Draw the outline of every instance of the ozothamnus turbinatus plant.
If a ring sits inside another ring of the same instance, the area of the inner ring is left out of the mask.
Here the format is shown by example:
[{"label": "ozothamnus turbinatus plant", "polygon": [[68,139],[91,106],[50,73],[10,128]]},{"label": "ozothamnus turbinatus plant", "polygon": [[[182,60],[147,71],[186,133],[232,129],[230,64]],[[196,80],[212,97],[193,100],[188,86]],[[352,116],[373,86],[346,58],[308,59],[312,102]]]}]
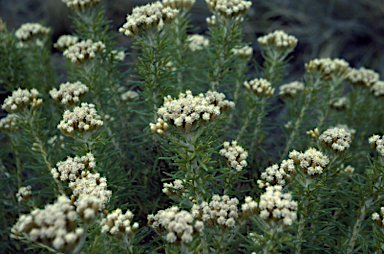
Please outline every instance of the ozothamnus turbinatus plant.
[{"label": "ozothamnus turbinatus plant", "polygon": [[[165,0],[135,7],[117,31],[133,40],[132,48],[117,48],[110,23],[105,17],[101,0],[62,0],[73,12],[73,35],[62,35],[54,45],[50,42],[51,29],[36,23],[26,23],[13,33],[0,21],[0,83],[10,95],[0,104],[6,113],[0,120],[1,140],[0,175],[1,199],[0,215],[2,225],[0,251],[4,253],[39,253],[45,251],[61,253],[327,253],[382,253],[384,249],[384,189],[383,82],[375,71],[362,67],[354,68],[344,59],[319,58],[305,63],[306,74],[299,80],[292,80],[286,71],[300,38],[278,30],[258,38],[263,62],[260,66],[250,61],[254,51],[244,39],[242,29],[252,2],[244,0],[205,0],[212,16],[207,18],[208,30],[204,35],[193,34],[189,11],[195,0]],[[60,83],[51,60],[51,46],[60,50],[66,63],[65,83]],[[277,110],[285,111],[286,119],[271,119],[270,113]]]}]

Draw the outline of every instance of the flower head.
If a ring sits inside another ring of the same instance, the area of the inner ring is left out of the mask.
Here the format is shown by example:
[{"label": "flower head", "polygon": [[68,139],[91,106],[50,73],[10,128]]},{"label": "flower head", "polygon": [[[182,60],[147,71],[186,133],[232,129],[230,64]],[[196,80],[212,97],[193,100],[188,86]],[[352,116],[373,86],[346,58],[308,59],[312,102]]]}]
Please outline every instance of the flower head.
[{"label": "flower head", "polygon": [[304,89],[304,85],[302,82],[298,81],[294,81],[289,83],[288,83],[281,86],[280,87],[279,95],[283,97],[289,97],[294,98],[296,97],[298,93],[302,92]]},{"label": "flower head", "polygon": [[348,130],[344,128],[334,127],[335,128],[330,128],[325,131],[319,136],[319,140],[323,142],[326,146],[330,147],[333,151],[338,152],[343,152],[350,147],[350,144],[352,140],[352,135]]},{"label": "flower head", "polygon": [[84,40],[80,42],[78,42],[67,48],[63,53],[63,55],[74,63],[77,64],[81,64],[87,61],[95,58],[97,54],[101,53],[105,49],[105,45],[102,41],[96,42],[91,41],[93,40],[87,39],[89,40]]},{"label": "flower head", "polygon": [[24,23],[20,28],[16,30],[15,35],[20,41],[26,41],[30,40],[35,37],[43,35],[43,36],[48,34],[50,32],[50,28],[45,27],[40,24],[36,23]]},{"label": "flower head", "polygon": [[363,85],[367,87],[370,87],[378,81],[379,81],[380,75],[376,72],[373,70],[362,67],[358,69],[352,68],[350,71],[347,76],[347,80],[350,82],[355,85]]},{"label": "flower head", "polygon": [[74,136],[76,132],[89,134],[94,132],[103,125],[103,121],[99,119],[101,118],[97,113],[94,105],[86,103],[81,103],[81,106],[75,107],[72,111],[66,110],[63,115],[63,118],[57,127],[64,135]]},{"label": "flower head", "polygon": [[8,96],[4,101],[2,108],[3,109],[10,113],[16,113],[25,109],[29,107],[30,106],[32,110],[33,109],[41,105],[42,103],[42,99],[37,99],[38,95],[39,97],[39,92],[35,89],[27,90],[29,89],[23,89],[19,88],[19,89],[12,92],[12,96]]},{"label": "flower head", "polygon": [[62,51],[66,50],[66,49],[75,44],[78,43],[79,39],[77,36],[69,35],[61,35],[58,40],[53,46],[58,49]]},{"label": "flower head", "polygon": [[163,234],[166,241],[171,243],[182,242],[185,244],[191,243],[193,239],[193,236],[197,234],[203,230],[204,226],[203,222],[199,220],[195,220],[191,213],[184,211],[179,211],[179,207],[173,206],[165,210],[158,211],[156,215],[152,214],[148,215],[148,224],[158,232],[158,233]]},{"label": "flower head", "polygon": [[231,146],[229,142],[224,142],[224,148],[220,150],[220,154],[228,160],[228,163],[232,169],[236,170],[238,172],[242,170],[243,168],[247,166],[247,164],[246,160],[248,156],[248,152],[244,150],[245,149],[240,146],[238,146],[236,141],[232,141],[232,145]]},{"label": "flower head", "polygon": [[320,59],[315,59],[310,61],[309,63],[305,64],[305,67],[308,73],[315,72],[319,72],[325,80],[331,80],[336,76],[347,76],[350,70],[349,65],[350,64],[343,59],[338,59],[322,58]]},{"label": "flower head", "polygon": [[314,148],[309,148],[309,149],[304,152],[305,153],[299,152],[298,152],[294,150],[289,153],[289,158],[293,160],[295,164],[299,166],[304,174],[306,174],[309,176],[316,176],[321,174],[326,166],[327,166],[329,162],[329,158],[325,155],[324,155],[319,151]]},{"label": "flower head", "polygon": [[116,237],[120,240],[124,234],[130,236],[134,234],[138,229],[139,228],[139,224],[137,222],[132,225],[133,213],[129,210],[126,211],[126,213],[123,213],[121,209],[118,208],[107,215],[107,217],[101,220],[100,224],[102,232],[107,232],[108,234]]},{"label": "flower head", "polygon": [[277,30],[273,32],[258,38],[258,42],[260,46],[266,49],[272,48],[277,50],[279,51],[283,51],[287,54],[292,51],[293,51],[296,46],[298,42],[297,38],[293,36],[288,34],[281,30]]},{"label": "flower head", "polygon": [[190,35],[188,38],[189,44],[188,46],[191,51],[194,52],[203,49],[203,47],[208,47],[209,45],[209,39],[201,35],[195,34],[194,35]]},{"label": "flower head", "polygon": [[49,246],[61,252],[69,253],[73,251],[77,245],[84,231],[83,228],[77,228],[77,224],[76,221],[78,216],[73,205],[72,206],[71,201],[67,196],[62,196],[53,204],[46,205],[44,209],[35,209],[29,214],[20,216],[20,217],[12,229],[12,233],[11,237],[18,239],[24,234],[27,234],[32,240]]},{"label": "flower head", "polygon": [[252,2],[251,1],[241,0],[206,0],[206,2],[211,11],[216,12],[217,12],[222,16],[228,18],[228,19],[243,15],[248,12],[252,4]]},{"label": "flower head", "polygon": [[74,11],[80,11],[78,10],[84,11],[88,8],[101,2],[99,1],[101,0],[62,0],[63,3],[67,5],[67,7],[71,8]]},{"label": "flower head", "polygon": [[269,97],[273,96],[274,90],[274,88],[272,88],[271,83],[265,79],[257,79],[257,78],[252,80],[244,82],[244,85],[248,91],[252,92],[258,96],[260,97],[263,96]]},{"label": "flower head", "polygon": [[288,226],[292,225],[292,222],[297,219],[297,210],[298,204],[296,201],[292,201],[292,197],[290,193],[282,194],[281,191],[282,187],[277,185],[275,186],[271,186],[267,187],[266,192],[260,196],[260,200],[259,205],[260,213],[259,215],[262,219],[267,220],[271,219],[276,220],[282,220],[284,225]]},{"label": "flower head", "polygon": [[139,6],[134,8],[131,15],[127,15],[126,20],[127,21],[118,31],[128,36],[133,37],[141,31],[148,30],[155,28],[161,29],[165,23],[169,23],[173,21],[176,17],[179,11],[170,7],[166,7],[160,2],[154,2],[143,6]]},{"label": "flower head", "polygon": [[229,101],[225,100],[225,95],[221,93],[208,91],[206,94],[200,94],[197,96],[192,95],[191,91],[187,91],[186,93],[180,93],[178,99],[174,99],[169,96],[165,97],[163,106],[158,109],[158,114],[167,122],[177,127],[181,130],[189,131],[196,122],[201,119],[205,123],[213,122],[222,112],[234,107],[234,103]]},{"label": "flower head", "polygon": [[88,90],[89,90],[87,86],[78,81],[73,83],[67,82],[60,85],[60,89],[58,90],[55,88],[53,89],[49,92],[52,98],[56,101],[69,108],[69,107],[80,104],[80,97],[85,95]]}]

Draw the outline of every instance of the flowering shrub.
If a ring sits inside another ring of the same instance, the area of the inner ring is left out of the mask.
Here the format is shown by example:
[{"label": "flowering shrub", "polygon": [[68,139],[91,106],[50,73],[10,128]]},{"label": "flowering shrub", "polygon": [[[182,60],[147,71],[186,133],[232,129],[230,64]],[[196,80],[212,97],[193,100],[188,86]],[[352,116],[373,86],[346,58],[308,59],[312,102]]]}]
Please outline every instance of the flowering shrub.
[{"label": "flowering shrub", "polygon": [[[136,7],[126,16],[126,22],[117,29],[121,36],[127,36],[134,43],[132,48],[117,48],[114,42],[115,36],[103,11],[102,0],[62,0],[73,12],[74,30],[72,35],[62,35],[53,46],[50,42],[50,28],[34,23],[27,23],[14,32],[8,31],[0,21],[0,67],[9,70],[0,79],[9,96],[0,104],[5,113],[0,120],[1,141],[0,174],[1,253],[39,253],[44,249],[51,252],[78,253],[348,253],[380,253],[384,250],[383,207],[384,189],[383,82],[375,71],[364,67],[356,68],[342,58],[316,58],[302,65],[307,71],[302,78],[292,82],[287,69],[301,39],[280,30],[258,37],[259,49],[252,48],[244,39],[241,28],[253,2],[244,0],[205,0],[212,16],[207,19],[208,29],[204,35],[195,34],[187,12],[195,5],[195,0],[165,0]],[[64,83],[55,77],[50,54],[52,47],[60,50],[67,67]],[[259,50],[263,59],[262,65],[253,64],[257,71],[249,71],[253,65],[250,58]],[[286,119],[272,119],[272,113],[278,110],[285,112]]]}]

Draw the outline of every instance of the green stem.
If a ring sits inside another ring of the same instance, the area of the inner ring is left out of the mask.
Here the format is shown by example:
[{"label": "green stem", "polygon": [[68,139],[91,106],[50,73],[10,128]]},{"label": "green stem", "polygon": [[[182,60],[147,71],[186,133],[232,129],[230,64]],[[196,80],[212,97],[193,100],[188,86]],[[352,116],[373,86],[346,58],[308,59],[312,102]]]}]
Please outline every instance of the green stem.
[{"label": "green stem", "polygon": [[263,119],[265,115],[264,113],[266,105],[266,98],[263,98],[261,102],[261,107],[259,112],[258,115],[255,128],[253,133],[252,138],[253,139],[251,145],[251,154],[254,154],[256,142],[258,141],[258,135],[259,131],[261,128],[261,124]]},{"label": "green stem", "polygon": [[253,117],[254,111],[255,113],[257,103],[256,100],[254,100],[251,107],[250,111],[249,111],[247,116],[244,122],[242,127],[239,132],[236,138],[237,141],[241,141],[240,140],[249,124],[252,117]]},{"label": "green stem", "polygon": [[314,90],[316,89],[320,82],[320,81],[319,77],[311,87],[310,87],[305,96],[304,103],[302,107],[298,118],[295,123],[294,128],[291,133],[288,140],[283,153],[280,160],[283,160],[287,155],[290,148],[291,150],[291,146],[297,134],[306,113],[313,99],[314,94]]}]

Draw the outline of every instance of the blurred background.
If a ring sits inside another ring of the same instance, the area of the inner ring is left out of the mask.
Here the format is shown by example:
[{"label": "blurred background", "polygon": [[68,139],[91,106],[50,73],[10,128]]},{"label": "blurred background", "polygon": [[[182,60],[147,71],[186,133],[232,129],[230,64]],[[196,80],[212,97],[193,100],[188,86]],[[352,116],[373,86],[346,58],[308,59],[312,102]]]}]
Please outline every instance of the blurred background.
[{"label": "blurred background", "polygon": [[[261,63],[260,49],[257,42],[257,37],[280,28],[298,38],[299,43],[294,53],[288,72],[287,81],[298,79],[304,74],[304,63],[314,58],[345,58],[354,68],[363,66],[373,69],[384,76],[384,0],[252,0],[253,5],[247,16],[248,20],[244,27],[245,42],[250,43],[254,50],[254,60]],[[61,0],[0,0],[0,16],[6,24],[9,31],[15,30],[27,22],[39,22],[53,29],[53,43],[57,40],[60,35],[73,33],[70,16],[74,14]],[[133,7],[151,2],[146,0],[109,0],[104,2],[107,15],[112,23],[113,31],[117,34],[118,46],[123,47],[130,52],[131,39],[118,33],[118,29],[125,21],[126,15],[131,13]],[[207,30],[206,17],[211,16],[204,0],[197,0],[191,11],[192,24],[197,27],[196,33],[204,34]],[[63,66],[63,59],[59,52],[52,48],[54,66]]]}]

